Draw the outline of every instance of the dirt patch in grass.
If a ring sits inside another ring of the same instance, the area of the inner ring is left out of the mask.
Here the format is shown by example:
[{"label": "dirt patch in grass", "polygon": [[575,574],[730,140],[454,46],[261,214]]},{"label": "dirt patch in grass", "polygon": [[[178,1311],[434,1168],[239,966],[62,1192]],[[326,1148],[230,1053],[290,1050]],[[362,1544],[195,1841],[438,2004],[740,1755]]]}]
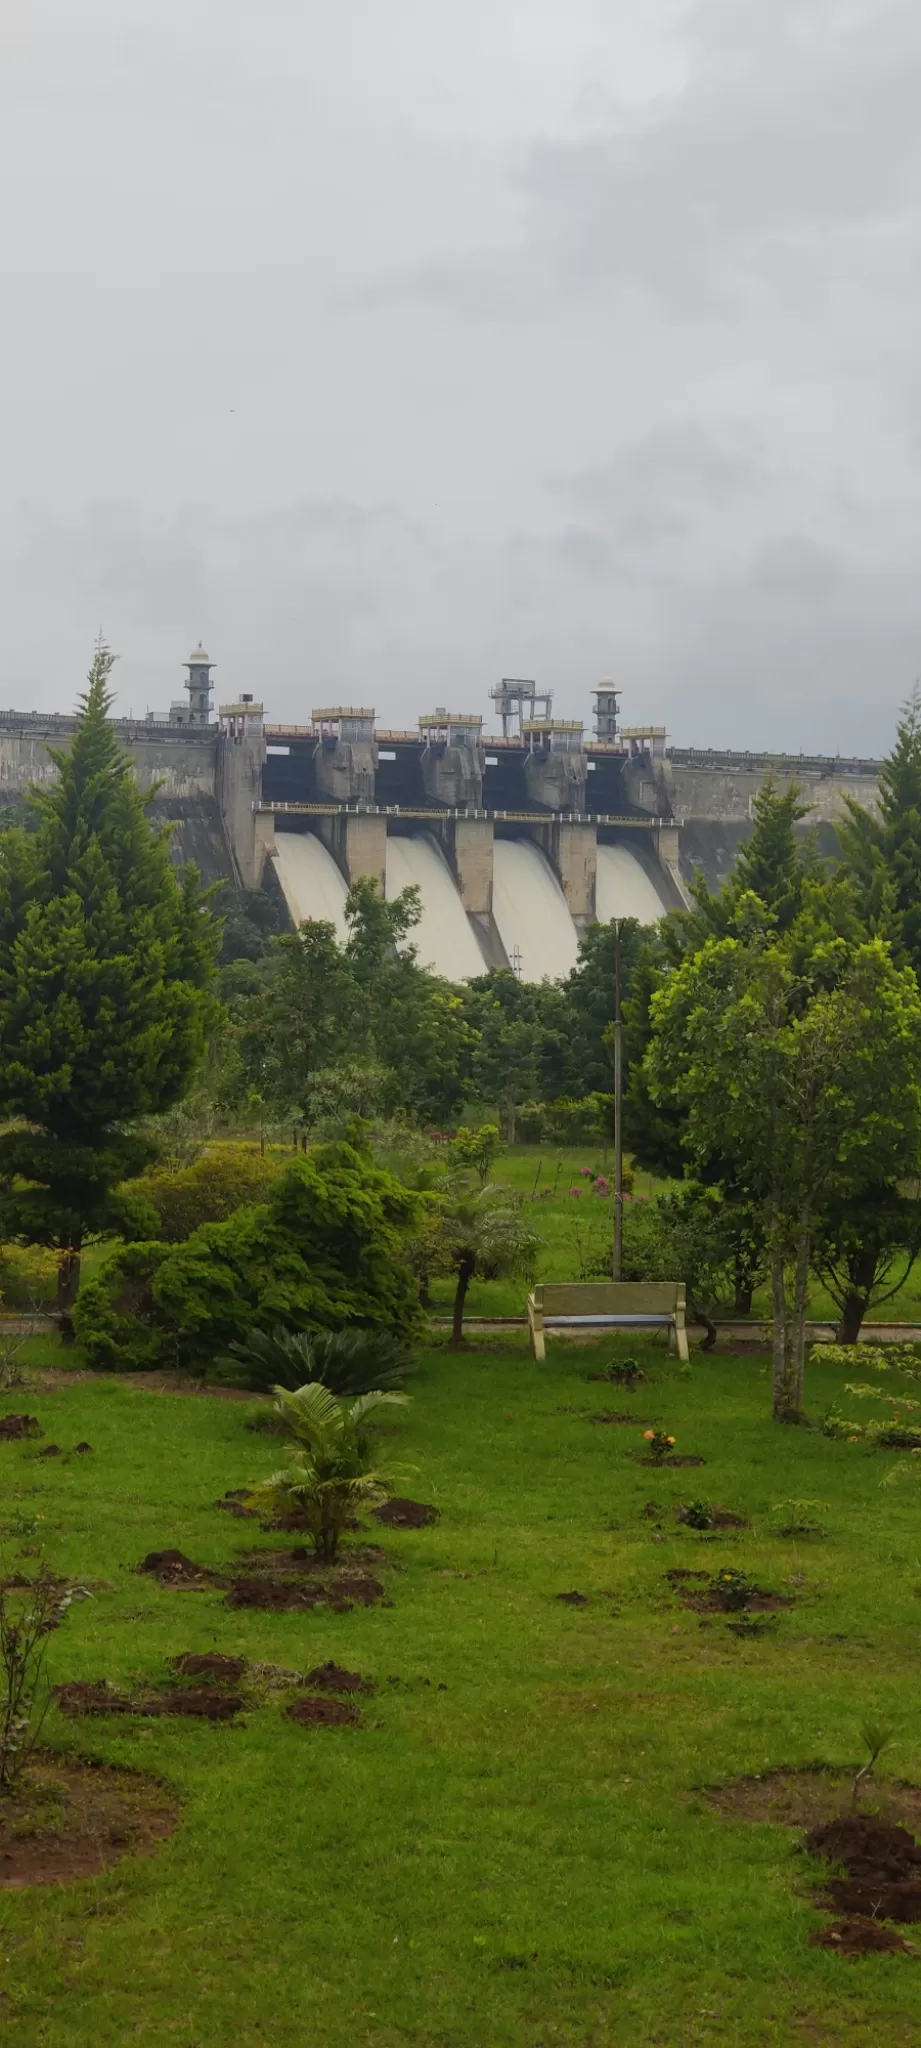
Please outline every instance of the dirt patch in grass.
[{"label": "dirt patch in grass", "polygon": [[249,1493],[250,1488],[240,1488],[228,1492],[223,1498],[216,1502],[215,1506],[229,1513],[237,1518],[258,1519],[257,1510],[248,1508],[243,1504]]},{"label": "dirt patch in grass", "polygon": [[559,1593],[555,1597],[558,1602],[576,1607],[581,1607],[589,1604],[589,1597],[577,1589]]},{"label": "dirt patch in grass", "polygon": [[361,1718],[357,1709],[346,1701],[310,1695],[291,1701],[284,1710],[285,1717],[301,1725],[316,1726],[359,1726]]},{"label": "dirt patch in grass", "polygon": [[353,1572],[333,1573],[326,1577],[285,1579],[264,1575],[243,1576],[235,1578],[229,1587],[226,1604],[232,1608],[252,1608],[275,1612],[293,1611],[324,1607],[336,1612],[346,1612],[356,1604],[371,1606],[384,1597],[384,1588],[380,1581],[367,1574]]},{"label": "dirt patch in grass", "polygon": [[[704,1788],[700,1794],[716,1812],[728,1819],[812,1829],[824,1822],[840,1819],[848,1806],[856,1765],[850,1772],[820,1763],[799,1768],[781,1767],[763,1774],[743,1777],[730,1783]],[[921,1788],[904,1781],[873,1777],[872,1794],[875,1816],[921,1829]]]},{"label": "dirt patch in grass", "polygon": [[215,1653],[183,1653],[168,1659],[171,1665],[182,1677],[196,1677],[219,1683],[237,1684],[242,1678],[247,1669],[247,1660],[243,1657],[236,1657]]},{"label": "dirt patch in grass", "polygon": [[820,1900],[847,1916],[891,1919],[901,1923],[921,1922],[921,1851],[913,1835],[902,1825],[871,1814],[851,1813],[820,1824],[809,1831],[803,1845],[808,1854],[843,1868],[848,1875],[830,1877]]},{"label": "dirt patch in grass", "polygon": [[373,1693],[373,1682],[356,1672],[348,1671],[331,1660],[314,1668],[306,1674],[306,1684],[316,1691],[335,1694]]},{"label": "dirt patch in grass", "polygon": [[675,1585],[692,1580],[709,1580],[710,1574],[705,1571],[700,1571],[687,1568],[675,1567],[666,1571],[664,1577],[670,1584]]},{"label": "dirt patch in grass", "polygon": [[152,1574],[161,1585],[181,1589],[203,1590],[213,1586],[226,1586],[227,1578],[214,1570],[197,1564],[177,1549],[166,1549],[150,1553],[141,1561],[137,1568],[139,1572]]},{"label": "dirt patch in grass", "polygon": [[826,1927],[814,1931],[809,1938],[810,1944],[840,1955],[853,1958],[868,1954],[899,1954],[917,1958],[918,1949],[891,1928],[881,1925],[872,1918],[854,1916],[831,1923]]},{"label": "dirt patch in grass", "polygon": [[[710,1509],[709,1529],[747,1529],[751,1526],[749,1518],[714,1504]],[[676,1510],[676,1520],[683,1526],[695,1527],[689,1519],[689,1511],[687,1507],[681,1507]],[[707,1530],[699,1532],[706,1534]]]},{"label": "dirt patch in grass", "polygon": [[178,1826],[179,1805],[165,1787],[149,1776],[112,1766],[43,1756],[31,1766],[16,1792],[0,1801],[0,1888],[72,1882],[99,1874],[128,1854],[151,1854]]},{"label": "dirt patch in grass", "polygon": [[41,1437],[44,1432],[37,1418],[24,1413],[13,1413],[0,1418],[0,1440],[13,1441]]},{"label": "dirt patch in grass", "polygon": [[216,1721],[231,1721],[244,1705],[243,1695],[228,1692],[221,1684],[208,1684],[197,1687],[163,1687],[153,1692],[133,1695],[121,1693],[106,1680],[64,1682],[53,1687],[53,1695],[62,1713],[69,1717],[106,1714],[151,1717],[179,1715]]},{"label": "dirt patch in grass", "polygon": [[393,1497],[372,1511],[374,1518],[385,1526],[399,1528],[419,1528],[432,1525],[439,1519],[440,1511],[434,1506],[401,1497]]}]

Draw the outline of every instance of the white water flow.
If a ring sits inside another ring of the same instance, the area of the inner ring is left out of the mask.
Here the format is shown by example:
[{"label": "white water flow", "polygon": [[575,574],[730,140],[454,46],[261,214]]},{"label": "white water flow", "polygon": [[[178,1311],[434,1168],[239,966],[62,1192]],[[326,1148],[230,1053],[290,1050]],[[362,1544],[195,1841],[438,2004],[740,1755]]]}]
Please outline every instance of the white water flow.
[{"label": "white water flow", "polygon": [[599,845],[597,851],[596,897],[596,915],[599,922],[609,922],[613,919],[633,918],[645,925],[655,923],[665,915],[665,909],[650,875],[628,846],[621,844]]},{"label": "white water flow", "polygon": [[278,831],[276,835],[275,865],[288,908],[296,926],[306,921],[325,921],[334,925],[340,943],[344,943],[347,936],[344,909],[348,886],[331,854],[315,834]]},{"label": "white water flow", "polygon": [[577,963],[578,936],[557,878],[539,848],[530,841],[496,839],[494,846],[493,913],[502,943],[512,968],[527,983],[565,977]]},{"label": "white water flow", "polygon": [[486,972],[486,962],[464,909],[447,861],[435,841],[429,836],[388,836],[386,852],[386,897],[390,901],[408,886],[416,885],[421,893],[422,918],[409,937],[417,948],[419,964],[453,981],[469,980]]}]

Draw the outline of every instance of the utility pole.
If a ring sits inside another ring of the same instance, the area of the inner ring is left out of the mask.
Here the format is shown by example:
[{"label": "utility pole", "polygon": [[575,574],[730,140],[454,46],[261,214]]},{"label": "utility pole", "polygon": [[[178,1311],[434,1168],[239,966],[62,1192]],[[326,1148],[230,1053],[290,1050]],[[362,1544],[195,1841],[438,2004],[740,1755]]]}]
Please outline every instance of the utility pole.
[{"label": "utility pole", "polygon": [[614,1165],[613,1246],[612,1278],[618,1282],[622,1277],[623,1193],[622,1098],[623,1058],[621,1003],[621,956],[620,921],[615,918],[613,922],[614,936]]}]

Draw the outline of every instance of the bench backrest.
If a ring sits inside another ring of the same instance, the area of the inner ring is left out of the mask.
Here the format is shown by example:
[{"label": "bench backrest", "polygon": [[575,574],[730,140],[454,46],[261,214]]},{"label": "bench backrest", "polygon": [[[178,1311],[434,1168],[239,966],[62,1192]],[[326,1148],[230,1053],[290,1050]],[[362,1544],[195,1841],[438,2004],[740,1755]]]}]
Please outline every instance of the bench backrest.
[{"label": "bench backrest", "polygon": [[685,1285],[678,1282],[607,1282],[581,1283],[544,1283],[533,1288],[533,1300],[536,1309],[545,1316],[568,1314],[611,1315],[649,1312],[669,1314],[684,1305]]}]

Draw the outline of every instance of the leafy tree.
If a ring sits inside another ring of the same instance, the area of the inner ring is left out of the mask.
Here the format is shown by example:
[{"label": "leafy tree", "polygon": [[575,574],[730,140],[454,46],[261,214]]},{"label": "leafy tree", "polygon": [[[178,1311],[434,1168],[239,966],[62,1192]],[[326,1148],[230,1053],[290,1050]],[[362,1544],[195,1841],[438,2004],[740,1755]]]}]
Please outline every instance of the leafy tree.
[{"label": "leafy tree", "polygon": [[468,1287],[474,1278],[491,1279],[518,1274],[530,1276],[541,1240],[523,1221],[520,1204],[507,1188],[489,1184],[477,1187],[453,1179],[446,1182],[432,1210],[432,1239],[428,1249],[429,1269],[453,1274],[455,1281],[450,1348],[457,1349],[464,1345],[463,1322]]},{"label": "leafy tree", "polygon": [[832,1200],[865,1196],[870,1189],[916,1169],[921,1143],[921,998],[911,972],[895,967],[886,944],[876,939],[854,946],[831,934],[805,958],[797,955],[795,926],[783,941],[755,930],[747,939],[712,939],[673,974],[653,1004],[653,1037],[646,1057],[653,1096],[678,1103],[686,1118],[684,1140],[688,1155],[708,1169],[719,1156],[762,1217],[770,1257],[774,1319],[773,1413],[782,1421],[799,1416],[803,1403],[805,1313],[812,1243],[825,1205]]},{"label": "leafy tree", "polygon": [[263,1199],[268,1183],[282,1172],[286,1161],[277,1153],[266,1156],[249,1144],[224,1142],[201,1154],[191,1164],[172,1170],[160,1167],[127,1184],[123,1192],[142,1199],[152,1210],[152,1234],[162,1242],[181,1243],[204,1223],[227,1220],[240,1208]]},{"label": "leafy tree", "polygon": [[348,961],[331,924],[318,920],[303,923],[296,935],[285,934],[274,943],[267,971],[250,994],[245,993],[233,1013],[242,1082],[280,1112],[294,1107],[304,1121],[310,1121],[314,1076],[355,1052],[361,1042],[360,1024],[356,1016],[355,989]]},{"label": "leafy tree", "polygon": [[366,1431],[369,1419],[383,1408],[405,1404],[407,1397],[398,1393],[373,1391],[351,1400],[340,1401],[315,1381],[293,1392],[277,1387],[275,1409],[293,1439],[285,1467],[248,1492],[248,1504],[273,1521],[295,1513],[311,1533],[316,1553],[325,1563],[335,1563],[341,1537],[361,1508],[382,1504],[392,1489],[379,1471],[372,1468]]},{"label": "leafy tree", "polygon": [[493,1124],[487,1123],[474,1128],[462,1126],[455,1133],[451,1146],[451,1163],[461,1170],[470,1169],[476,1173],[481,1185],[485,1185],[489,1181],[495,1162],[502,1150],[499,1128]]},{"label": "leafy tree", "polygon": [[870,1310],[890,1301],[902,1288],[921,1249],[921,1200],[915,1183],[909,1192],[904,1187],[882,1186],[862,1191],[859,1199],[831,1204],[818,1225],[812,1255],[813,1268],[840,1311],[836,1342],[849,1345],[857,1343],[861,1327]]},{"label": "leafy tree", "polygon": [[703,1349],[711,1350],[718,1340],[714,1316],[737,1300],[741,1273],[750,1287],[759,1276],[765,1265],[764,1235],[759,1216],[750,1205],[728,1202],[718,1189],[689,1182],[676,1190],[629,1206],[624,1217],[624,1278],[640,1280],[684,1280],[690,1312],[707,1329]]},{"label": "leafy tree", "polygon": [[[800,914],[806,882],[816,865],[810,848],[797,840],[795,829],[805,814],[795,785],[781,793],[770,779],[760,789],[754,801],[754,827],[722,892],[713,894],[700,873],[691,887],[692,907],[663,921],[654,931],[642,934],[632,966],[623,1005],[625,1067],[624,1140],[641,1166],[671,1178],[680,1178],[687,1165],[682,1142],[683,1116],[676,1102],[652,1097],[644,1058],[651,1039],[653,1002],[675,968],[714,937],[743,937],[754,921],[782,936]],[[741,1311],[750,1306],[750,1287],[742,1283],[738,1305]],[[714,1176],[725,1183],[727,1174],[716,1169]]]},{"label": "leafy tree", "polygon": [[[593,1093],[610,1093],[613,1085],[613,1026],[615,983],[615,933],[613,923],[595,923],[580,937],[578,962],[562,987],[566,1018],[566,1072],[564,1086],[556,1092],[579,1099]],[[619,924],[622,1009],[629,1000],[636,968],[644,950],[644,930],[635,919],[623,919]]]},{"label": "leafy tree", "polygon": [[5,833],[0,851],[0,1112],[17,1123],[0,1136],[0,1175],[7,1180],[0,1216],[8,1234],[55,1247],[59,1253],[59,1306],[68,1309],[77,1289],[81,1247],[89,1235],[134,1227],[117,1184],[139,1171],[151,1154],[150,1143],[128,1127],[181,1101],[203,1056],[212,1007],[209,993],[219,932],[201,897],[196,872],[188,867],[178,879],[169,862],[166,836],[152,829],[143,797],[107,719],[112,654],[100,644],[93,661],[70,751],[52,751],[58,780],[28,797],[36,829]]}]

